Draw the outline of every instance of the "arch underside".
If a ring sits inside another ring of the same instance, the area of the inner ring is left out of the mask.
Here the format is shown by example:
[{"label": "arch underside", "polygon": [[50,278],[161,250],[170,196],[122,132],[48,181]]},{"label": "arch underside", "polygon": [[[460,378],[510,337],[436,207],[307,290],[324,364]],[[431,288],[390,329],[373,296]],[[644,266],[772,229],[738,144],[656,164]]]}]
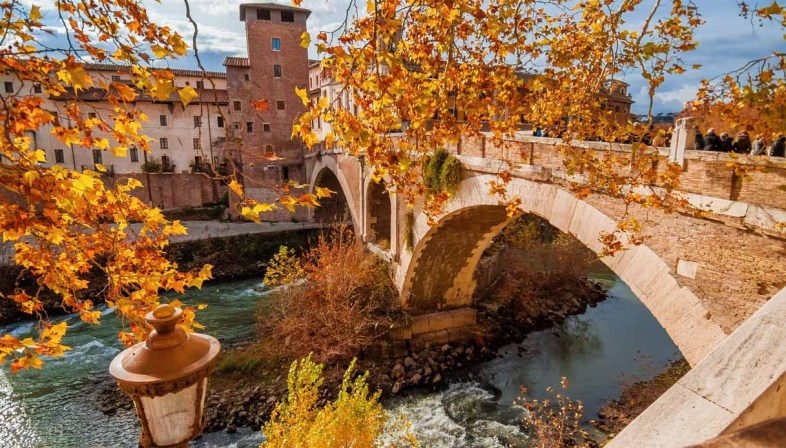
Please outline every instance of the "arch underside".
[{"label": "arch underside", "polygon": [[314,209],[313,214],[313,221],[325,224],[339,224],[347,222],[352,219],[348,200],[341,184],[333,171],[326,167],[318,172],[313,185],[318,187],[327,188],[334,192],[330,197],[320,198],[320,206]]},{"label": "arch underside", "polygon": [[[488,194],[487,182],[493,178],[489,175],[474,175],[462,181],[458,191],[446,205],[445,213],[435,227],[429,227],[423,214],[417,217],[415,228],[415,246],[410,258],[402,260],[397,277],[400,281],[401,299],[405,307],[418,312],[423,312],[471,305],[476,285],[474,271],[481,256],[492,240],[513,218],[507,216],[505,207],[499,203],[497,198]],[[708,312],[695,294],[686,287],[680,286],[672,275],[669,266],[646,245],[635,246],[612,257],[601,258],[633,291],[648,308],[676,343],[688,361],[693,364],[701,359],[726,336],[718,324],[712,321]],[[616,222],[586,202],[552,184],[547,184],[516,178],[509,185],[509,193],[523,199],[519,212],[538,215],[560,230],[573,235],[593,252],[598,253],[603,247],[599,237],[602,231],[614,232]]]}]

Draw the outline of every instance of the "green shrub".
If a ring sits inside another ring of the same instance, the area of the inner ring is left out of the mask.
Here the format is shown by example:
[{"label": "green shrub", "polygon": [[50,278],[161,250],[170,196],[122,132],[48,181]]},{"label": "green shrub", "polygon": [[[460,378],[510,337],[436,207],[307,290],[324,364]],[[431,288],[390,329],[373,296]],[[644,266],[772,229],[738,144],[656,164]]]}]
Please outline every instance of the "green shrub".
[{"label": "green shrub", "polygon": [[160,173],[162,170],[162,165],[158,160],[154,158],[150,158],[141,165],[141,170],[146,173]]},{"label": "green shrub", "polygon": [[455,193],[462,176],[462,166],[459,160],[444,149],[440,148],[435,153],[430,156],[425,158],[423,162],[423,182],[424,186],[430,193],[435,194],[444,191]]}]

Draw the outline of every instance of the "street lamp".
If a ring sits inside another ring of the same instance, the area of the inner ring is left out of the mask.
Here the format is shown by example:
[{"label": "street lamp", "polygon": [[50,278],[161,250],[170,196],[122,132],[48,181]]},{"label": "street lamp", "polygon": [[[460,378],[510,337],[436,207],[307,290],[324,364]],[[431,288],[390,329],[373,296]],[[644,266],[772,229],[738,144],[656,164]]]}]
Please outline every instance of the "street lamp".
[{"label": "street lamp", "polygon": [[200,435],[203,429],[203,411],[207,390],[208,376],[215,365],[221,344],[211,336],[186,332],[177,325],[182,315],[182,309],[163,303],[146,315],[146,319],[154,328],[145,341],[128,348],[115,357],[110,366],[110,373],[117,381],[120,388],[133,399],[141,424],[140,446],[145,447],[185,447],[189,441]]}]

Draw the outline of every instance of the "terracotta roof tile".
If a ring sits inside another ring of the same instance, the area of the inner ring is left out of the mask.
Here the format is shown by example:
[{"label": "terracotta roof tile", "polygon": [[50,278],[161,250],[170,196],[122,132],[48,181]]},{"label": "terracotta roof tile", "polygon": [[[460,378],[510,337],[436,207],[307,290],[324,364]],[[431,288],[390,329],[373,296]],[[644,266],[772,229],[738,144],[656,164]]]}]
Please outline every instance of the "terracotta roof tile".
[{"label": "terracotta roof tile", "polygon": [[223,65],[227,67],[250,67],[250,61],[248,57],[226,57],[224,61]]},{"label": "terracotta roof tile", "polygon": [[[122,72],[130,72],[130,65],[88,63],[83,66],[87,70],[103,71]],[[174,75],[185,76],[202,77],[204,73],[200,70],[174,69],[169,69]],[[226,78],[226,72],[205,71],[203,76],[217,78]],[[166,67],[152,67],[152,69],[157,69],[166,70]]]}]

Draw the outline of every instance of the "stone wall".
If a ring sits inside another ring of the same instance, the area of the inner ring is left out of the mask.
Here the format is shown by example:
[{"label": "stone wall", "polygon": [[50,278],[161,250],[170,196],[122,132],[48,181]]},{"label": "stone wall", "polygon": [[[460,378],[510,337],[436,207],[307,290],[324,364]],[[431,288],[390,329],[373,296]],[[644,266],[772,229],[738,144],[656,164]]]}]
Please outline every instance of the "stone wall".
[{"label": "stone wall", "polygon": [[461,308],[448,311],[420,315],[413,317],[409,325],[393,328],[390,333],[390,337],[393,351],[387,355],[396,356],[406,348],[412,351],[419,351],[430,347],[434,345],[452,342],[464,341],[472,337],[477,320],[477,311],[472,308]]},{"label": "stone wall", "polygon": [[203,173],[136,173],[132,174],[119,174],[108,177],[108,183],[114,183],[129,178],[135,178],[143,184],[142,188],[135,189],[130,192],[144,202],[163,209],[175,208],[198,207],[218,203],[227,190],[219,179],[210,177]]}]

